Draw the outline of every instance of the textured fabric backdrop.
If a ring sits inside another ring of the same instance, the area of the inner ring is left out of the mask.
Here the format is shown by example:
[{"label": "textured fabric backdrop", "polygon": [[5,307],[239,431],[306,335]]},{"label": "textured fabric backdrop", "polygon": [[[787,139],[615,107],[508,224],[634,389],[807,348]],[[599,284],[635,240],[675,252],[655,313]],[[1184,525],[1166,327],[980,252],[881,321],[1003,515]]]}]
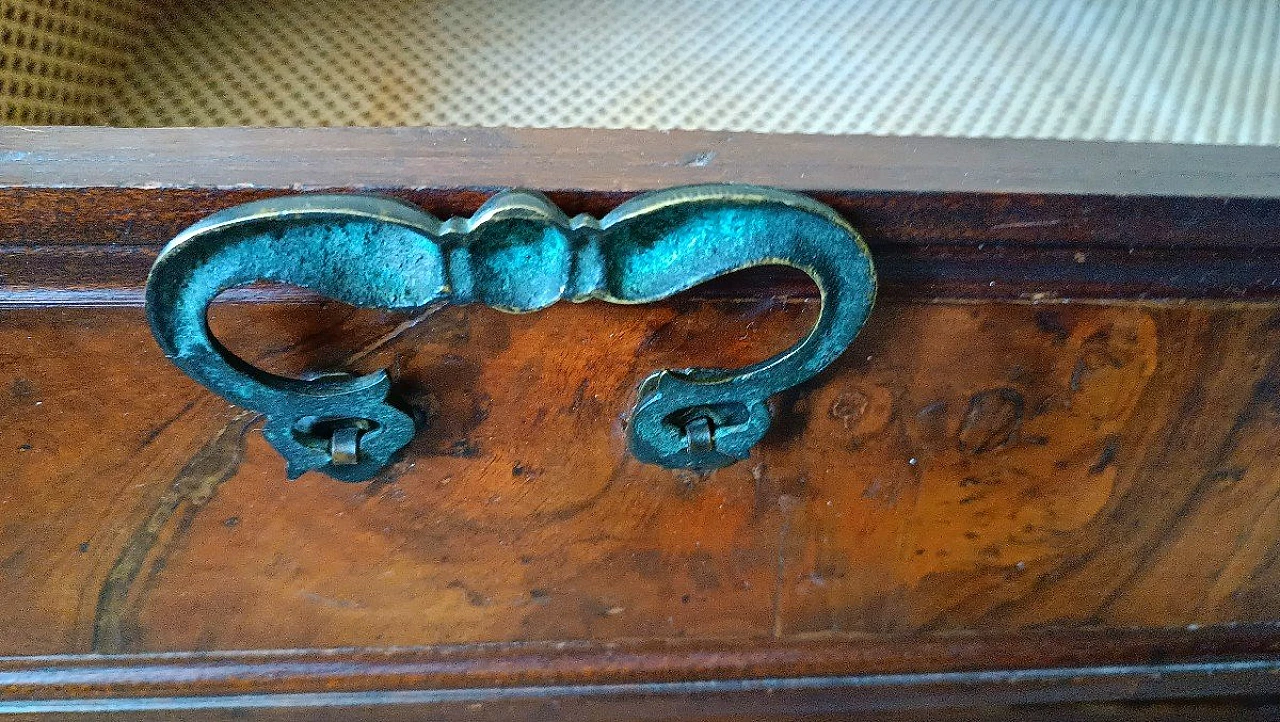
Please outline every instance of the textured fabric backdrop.
[{"label": "textured fabric backdrop", "polygon": [[[1239,144],[1280,144],[1280,3],[1273,0],[616,0],[447,0],[203,1],[148,3],[147,29],[136,36],[127,25],[116,48],[130,51],[91,121],[130,126],[269,125],[415,125],[584,127],[1091,139]],[[97,4],[123,8],[131,3],[114,0]]]}]

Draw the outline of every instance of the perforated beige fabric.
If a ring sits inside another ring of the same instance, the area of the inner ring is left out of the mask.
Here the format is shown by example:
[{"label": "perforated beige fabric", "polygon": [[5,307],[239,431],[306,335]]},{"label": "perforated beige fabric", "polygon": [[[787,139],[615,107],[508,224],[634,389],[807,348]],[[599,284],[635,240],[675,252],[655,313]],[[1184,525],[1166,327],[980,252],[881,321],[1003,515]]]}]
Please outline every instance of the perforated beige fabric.
[{"label": "perforated beige fabric", "polygon": [[0,113],[5,124],[84,124],[100,121],[104,96],[119,78],[147,28],[153,26],[153,8],[144,0],[0,0]]},{"label": "perforated beige fabric", "polygon": [[128,126],[247,125],[420,125],[742,130],[763,132],[909,134],[972,137],[1019,137],[1280,145],[1280,4],[1274,0],[549,0],[366,0],[183,0],[167,3],[103,108],[99,121]]}]

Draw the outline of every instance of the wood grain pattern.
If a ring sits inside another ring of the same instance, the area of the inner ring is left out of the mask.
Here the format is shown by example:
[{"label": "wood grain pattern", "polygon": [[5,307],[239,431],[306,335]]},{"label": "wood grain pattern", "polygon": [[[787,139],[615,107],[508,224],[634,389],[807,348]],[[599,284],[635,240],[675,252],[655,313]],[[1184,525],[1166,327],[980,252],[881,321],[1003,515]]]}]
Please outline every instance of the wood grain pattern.
[{"label": "wood grain pattern", "polygon": [[1276,618],[1277,428],[1277,316],[1270,308],[881,304],[863,336],[836,366],[805,388],[775,400],[775,427],[753,459],[703,477],[640,465],[625,454],[621,429],[635,383],[654,368],[704,363],[742,363],[769,355],[801,334],[815,310],[811,301],[676,303],[645,307],[563,306],[525,317],[457,307],[407,319],[329,306],[221,306],[213,321],[229,344],[276,370],[390,367],[410,400],[435,419],[382,480],[348,486],[312,475],[287,485],[278,459],[247,418],[182,376],[157,352],[136,309],[4,310],[0,366],[10,379],[0,438],[6,461],[0,560],[5,652],[13,654],[409,645],[515,640],[719,639],[1094,627],[1159,627],[1271,621]]}]

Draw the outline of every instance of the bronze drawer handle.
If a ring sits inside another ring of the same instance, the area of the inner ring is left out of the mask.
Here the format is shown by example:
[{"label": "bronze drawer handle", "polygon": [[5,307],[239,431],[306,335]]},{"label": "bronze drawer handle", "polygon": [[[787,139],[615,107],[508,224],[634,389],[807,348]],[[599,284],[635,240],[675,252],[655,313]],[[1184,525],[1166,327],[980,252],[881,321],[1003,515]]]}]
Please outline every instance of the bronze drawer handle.
[{"label": "bronze drawer handle", "polygon": [[745,368],[660,370],[643,380],[628,429],[631,451],[638,459],[670,468],[717,468],[745,458],[770,425],[765,398],[812,377],[839,356],[857,334],[874,302],[876,279],[869,252],[856,231],[828,207],[804,196],[768,188],[731,185],[700,185],[653,192],[625,203],[599,221],[583,216],[571,219],[537,192],[509,191],[496,195],[468,219],[439,220],[413,206],[392,199],[357,195],[290,196],[245,204],[213,214],[182,232],[162,250],[148,277],[146,304],[153,332],[167,356],[188,375],[234,403],[266,414],[265,436],[286,460],[289,478],[317,469],[344,481],[363,481],[375,475],[415,435],[415,418],[387,400],[390,383],[387,373],[300,380],[270,374],[235,356],[210,334],[206,307],[224,290],[262,280],[295,284],[356,306],[395,309],[418,308],[435,302],[480,303],[512,313],[537,311],[562,299],[633,304],[657,301],[721,275],[751,266],[778,264],[796,267],[813,277],[824,299],[819,318],[807,337],[784,353]]}]

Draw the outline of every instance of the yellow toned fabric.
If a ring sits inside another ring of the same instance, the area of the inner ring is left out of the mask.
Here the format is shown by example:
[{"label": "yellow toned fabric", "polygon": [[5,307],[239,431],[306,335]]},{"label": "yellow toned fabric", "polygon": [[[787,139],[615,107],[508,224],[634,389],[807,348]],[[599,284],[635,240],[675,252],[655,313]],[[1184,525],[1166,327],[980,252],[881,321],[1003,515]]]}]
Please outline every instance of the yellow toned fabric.
[{"label": "yellow toned fabric", "polygon": [[[1280,4],[1272,0],[597,0],[365,0],[180,0],[164,3],[93,122],[130,126],[266,125],[270,126],[383,125],[561,127],[730,130],[759,132],[1007,137],[1234,144],[1280,144]],[[119,1],[62,5],[126,6]]]},{"label": "yellow toned fabric", "polygon": [[145,31],[154,26],[154,8],[144,0],[0,0],[0,112],[6,125],[85,124],[101,121],[105,95],[119,82],[127,61],[132,57]]}]

